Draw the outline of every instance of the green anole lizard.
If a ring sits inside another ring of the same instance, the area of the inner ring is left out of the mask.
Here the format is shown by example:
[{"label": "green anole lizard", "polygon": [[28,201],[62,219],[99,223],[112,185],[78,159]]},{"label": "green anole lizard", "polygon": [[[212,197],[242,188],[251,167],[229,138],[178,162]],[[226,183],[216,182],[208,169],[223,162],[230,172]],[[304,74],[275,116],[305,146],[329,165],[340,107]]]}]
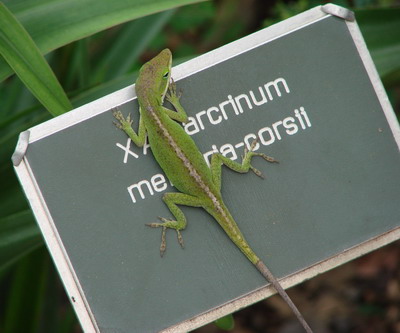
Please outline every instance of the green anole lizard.
[{"label": "green anole lizard", "polygon": [[[125,119],[119,109],[113,109],[113,114],[117,121],[116,126],[125,132],[136,145],[140,147],[144,145],[147,135],[153,155],[169,179],[179,192],[169,193],[164,194],[163,199],[176,220],[161,218],[161,223],[148,223],[149,227],[162,228],[162,238],[160,250],[162,256],[166,249],[166,231],[169,227],[177,232],[178,242],[183,248],[183,240],[181,232],[186,226],[186,219],[179,205],[203,208],[217,221],[229,237],[266,279],[270,282],[292,310],[307,332],[312,332],[305,320],[280,284],[266,266],[257,256],[249,246],[223,201],[221,194],[221,170],[222,164],[237,172],[245,173],[251,170],[261,177],[262,173],[251,165],[252,156],[260,156],[270,163],[278,161],[262,153],[253,152],[255,142],[246,150],[241,165],[218,153],[212,155],[210,167],[206,164],[203,156],[192,139],[177,122],[187,122],[187,115],[180,103],[180,97],[176,92],[175,84],[171,79],[171,73],[172,55],[169,49],[165,49],[154,58],[142,66],[135,86],[140,108],[140,115],[138,133],[133,130],[130,115]],[[163,107],[164,97],[172,104],[176,111]]]}]

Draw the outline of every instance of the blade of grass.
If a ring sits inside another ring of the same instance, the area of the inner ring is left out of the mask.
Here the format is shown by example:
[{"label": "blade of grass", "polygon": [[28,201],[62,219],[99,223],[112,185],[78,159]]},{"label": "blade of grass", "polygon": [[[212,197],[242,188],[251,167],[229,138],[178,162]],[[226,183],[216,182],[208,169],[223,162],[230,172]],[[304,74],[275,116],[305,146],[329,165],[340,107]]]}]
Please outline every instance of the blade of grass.
[{"label": "blade of grass", "polygon": [[45,291],[50,263],[45,249],[44,248],[33,253],[19,262],[17,268],[14,272],[10,290],[9,289],[4,317],[4,326],[3,333],[11,333],[20,332],[29,333],[42,332],[40,328]]},{"label": "blade of grass", "polygon": [[24,91],[24,86],[21,81],[17,78],[13,77],[8,80],[7,82],[1,83],[0,90],[0,98],[1,102],[0,115],[0,123],[13,112],[18,108],[18,106],[23,89]]},{"label": "blade of grass", "polygon": [[[62,46],[104,30],[111,27],[134,19],[176,7],[205,0],[132,0],[128,1],[124,0],[107,0],[103,1],[93,0],[70,0],[66,1],[52,0],[32,0],[16,1],[12,0],[6,2],[10,9],[30,34],[43,54],[47,53]],[[12,73],[6,63],[2,62],[0,58],[0,82]]]},{"label": "blade of grass", "polygon": [[400,14],[400,8],[384,8],[379,9],[375,9],[355,10],[356,18],[364,37],[369,50],[380,75],[384,79],[385,76],[400,70]]},{"label": "blade of grass", "polygon": [[26,210],[0,219],[0,271],[5,269],[16,261],[43,244],[39,229],[35,223],[32,214],[30,210]]},{"label": "blade of grass", "polygon": [[96,66],[97,70],[93,80],[96,82],[100,80],[107,81],[118,77],[126,73],[131,69],[141,53],[145,50],[149,43],[160,31],[172,16],[175,11],[173,10],[169,10],[142,18],[129,23],[123,27],[112,44]]},{"label": "blade of grass", "polygon": [[[0,231],[4,229],[3,222],[3,218],[7,218],[23,210],[27,210],[29,206],[28,205],[26,199],[17,182],[13,171],[10,166],[9,168],[2,168],[2,178],[4,174],[4,179],[7,184],[2,185],[2,190],[0,193]],[[0,235],[0,249],[4,249],[2,242],[3,236],[7,235]],[[14,229],[15,232],[19,231],[19,227]],[[0,259],[2,255],[0,252]],[[9,166],[12,163],[8,163]]]},{"label": "blade of grass", "polygon": [[0,53],[27,87],[46,108],[53,116],[59,115],[73,108],[65,93],[48,64],[27,32],[8,9],[0,1]]},{"label": "blade of grass", "polygon": [[72,56],[67,69],[65,80],[64,79],[65,85],[70,91],[73,86],[76,81],[79,88],[86,87],[88,83],[91,64],[89,59],[88,48],[88,39],[84,39],[78,41],[70,45],[74,47],[73,48]]}]

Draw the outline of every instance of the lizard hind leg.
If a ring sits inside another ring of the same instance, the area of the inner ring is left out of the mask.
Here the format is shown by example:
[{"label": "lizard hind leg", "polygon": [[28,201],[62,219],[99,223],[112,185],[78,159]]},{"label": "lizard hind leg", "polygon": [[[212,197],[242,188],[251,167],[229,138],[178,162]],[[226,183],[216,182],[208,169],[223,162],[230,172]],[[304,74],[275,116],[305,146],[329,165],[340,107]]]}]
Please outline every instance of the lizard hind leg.
[{"label": "lizard hind leg", "polygon": [[178,242],[183,249],[184,245],[183,238],[180,231],[181,230],[183,230],[186,226],[186,222],[181,224],[178,221],[166,219],[167,218],[157,217],[163,222],[161,223],[150,223],[146,224],[147,226],[155,228],[160,227],[162,228],[161,240],[160,251],[160,255],[163,256],[166,250],[166,232],[168,228],[173,229],[177,232],[177,234]]},{"label": "lizard hind leg", "polygon": [[167,229],[174,229],[177,234],[178,242],[183,249],[184,245],[183,238],[181,234],[181,230],[185,229],[187,224],[186,218],[183,212],[177,205],[184,205],[194,207],[202,207],[202,201],[196,197],[187,194],[176,192],[178,193],[167,193],[163,195],[163,200],[171,212],[174,216],[176,220],[168,219],[160,217],[161,223],[149,223],[145,225],[154,228],[162,228],[161,242],[160,249],[160,255],[163,256],[166,250],[166,233]]}]

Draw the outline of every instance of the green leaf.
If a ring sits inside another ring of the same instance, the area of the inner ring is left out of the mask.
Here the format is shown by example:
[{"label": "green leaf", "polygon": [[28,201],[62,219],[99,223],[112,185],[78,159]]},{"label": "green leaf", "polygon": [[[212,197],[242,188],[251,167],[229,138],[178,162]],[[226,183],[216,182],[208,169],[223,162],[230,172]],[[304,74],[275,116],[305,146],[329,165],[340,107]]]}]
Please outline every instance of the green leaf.
[{"label": "green leaf", "polygon": [[59,115],[73,108],[66,95],[50,67],[27,32],[7,8],[0,2],[0,53],[27,87],[35,96],[47,109],[54,116]]},{"label": "green leaf", "polygon": [[400,70],[400,8],[382,8],[380,9],[375,9],[359,10],[355,11],[357,20],[369,50],[379,73],[381,77],[384,77]]},{"label": "green leaf", "polygon": [[232,314],[230,314],[223,317],[218,319],[219,320],[214,321],[214,324],[219,328],[223,330],[227,330],[228,331],[233,329],[234,327],[234,319]]},{"label": "green leaf", "polygon": [[50,265],[50,259],[45,253],[45,249],[40,251],[36,251],[19,262],[14,272],[12,281],[9,288],[7,297],[6,310],[4,316],[4,326],[1,331],[4,333],[12,333],[16,332],[33,333],[42,331],[40,322],[41,316],[45,303],[45,294],[48,277],[48,273]]},{"label": "green leaf", "polygon": [[0,219],[0,272],[24,256],[43,244],[39,229],[35,223],[32,214],[30,210],[25,210]]},{"label": "green leaf", "polygon": [[[199,2],[204,0],[132,0],[128,1],[124,0],[70,0],[66,1],[52,0],[10,0],[6,2],[11,10],[33,38],[43,55],[62,46],[104,30],[113,26],[144,16],[176,7],[192,3]],[[12,73],[6,64],[0,61],[0,82]]]},{"label": "green leaf", "polygon": [[129,23],[123,26],[114,42],[109,46],[107,51],[102,56],[97,67],[97,72],[94,81],[108,81],[112,79],[117,78],[131,70],[138,58],[143,52],[154,37],[160,33],[160,31],[165,25],[175,11],[173,10],[169,10],[142,18]]}]

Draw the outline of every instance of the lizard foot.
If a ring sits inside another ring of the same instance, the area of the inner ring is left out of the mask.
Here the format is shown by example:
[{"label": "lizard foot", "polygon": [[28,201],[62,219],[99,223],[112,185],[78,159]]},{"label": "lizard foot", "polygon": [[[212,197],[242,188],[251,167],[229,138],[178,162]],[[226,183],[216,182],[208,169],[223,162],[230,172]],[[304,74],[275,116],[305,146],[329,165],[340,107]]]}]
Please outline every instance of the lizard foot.
[{"label": "lizard foot", "polygon": [[261,178],[265,178],[260,170],[259,170],[255,168],[251,165],[251,160],[253,156],[259,156],[261,157],[268,162],[273,163],[279,163],[279,161],[263,153],[257,153],[253,151],[254,148],[257,143],[258,139],[255,139],[252,143],[249,150],[246,146],[244,153],[246,153],[245,154],[243,158],[243,164],[247,164],[252,171],[258,176]]},{"label": "lizard foot", "polygon": [[180,231],[181,230],[181,226],[179,225],[177,221],[165,219],[166,218],[159,217],[159,219],[163,222],[161,223],[151,223],[145,224],[150,227],[155,228],[161,227],[162,229],[160,252],[161,257],[163,256],[166,250],[166,232],[168,228],[173,229],[177,232],[178,243],[179,243],[182,248],[184,248],[184,243],[183,238]]},{"label": "lizard foot", "polygon": [[176,86],[175,82],[171,77],[171,81],[168,88],[168,91],[165,97],[166,97],[167,101],[171,103],[173,105],[175,105],[180,102],[179,101],[181,97],[182,94],[181,91],[177,92],[176,90]]},{"label": "lizard foot", "polygon": [[116,121],[113,122],[117,128],[121,129],[126,132],[127,130],[131,128],[132,124],[131,116],[129,113],[126,119],[124,117],[122,113],[117,109],[119,108],[114,108],[112,111],[112,113]]}]

